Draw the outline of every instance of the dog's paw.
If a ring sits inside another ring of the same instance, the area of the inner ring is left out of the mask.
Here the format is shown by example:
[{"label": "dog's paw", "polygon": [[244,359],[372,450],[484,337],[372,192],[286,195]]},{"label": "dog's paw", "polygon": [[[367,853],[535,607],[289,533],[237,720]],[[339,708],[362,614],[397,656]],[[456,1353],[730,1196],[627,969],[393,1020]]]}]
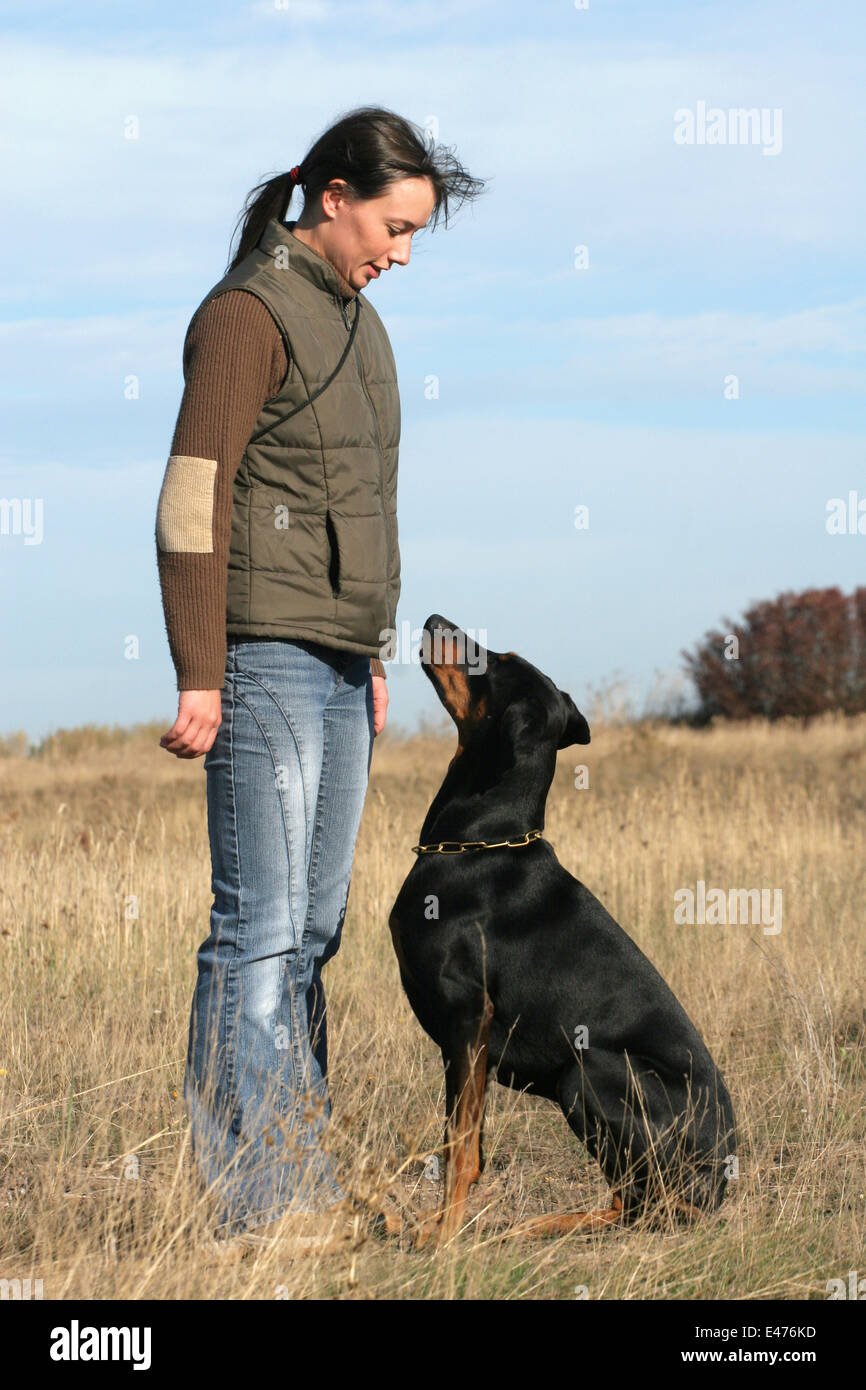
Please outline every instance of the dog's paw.
[{"label": "dog's paw", "polygon": [[432,1240],[439,1244],[442,1233],[442,1210],[441,1208],[419,1214],[415,1219],[411,1236],[413,1246],[416,1250],[420,1250]]},{"label": "dog's paw", "polygon": [[373,1222],[375,1233],[388,1237],[399,1237],[403,1231],[403,1221],[400,1212],[382,1207],[377,1210]]}]

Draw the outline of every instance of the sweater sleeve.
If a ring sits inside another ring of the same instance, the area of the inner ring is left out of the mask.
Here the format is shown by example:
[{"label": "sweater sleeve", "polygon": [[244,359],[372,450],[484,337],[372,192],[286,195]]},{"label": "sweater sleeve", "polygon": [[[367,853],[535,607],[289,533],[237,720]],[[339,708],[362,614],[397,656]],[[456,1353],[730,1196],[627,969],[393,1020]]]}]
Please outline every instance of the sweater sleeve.
[{"label": "sweater sleeve", "polygon": [[[179,690],[220,690],[224,682],[226,651],[225,606],[234,478],[264,402],[278,391],[288,367],[283,339],[266,306],[254,294],[234,289],[209,301],[194,316],[187,331],[183,360],[185,386],[158,503],[156,525],[157,558],[166,630]],[[385,675],[381,661],[371,659],[372,674]]]},{"label": "sweater sleeve", "polygon": [[229,291],[201,307],[190,322],[184,346],[183,365],[185,386],[158,503],[156,525],[157,558],[166,629],[179,689],[214,690],[223,687],[226,651],[225,608],[233,481],[264,401],[278,389],[288,365],[278,329],[264,303],[245,291]]}]

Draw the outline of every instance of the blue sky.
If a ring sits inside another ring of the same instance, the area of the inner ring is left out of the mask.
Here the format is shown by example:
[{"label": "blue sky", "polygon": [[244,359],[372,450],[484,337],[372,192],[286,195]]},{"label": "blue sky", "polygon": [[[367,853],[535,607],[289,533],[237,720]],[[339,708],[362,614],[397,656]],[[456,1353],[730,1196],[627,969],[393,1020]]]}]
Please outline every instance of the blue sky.
[{"label": "blue sky", "polygon": [[[153,535],[156,503],[182,391],[181,347],[191,313],[223,272],[242,200],[263,176],[297,163],[323,128],[356,104],[381,103],[436,131],[488,189],[446,226],[416,236],[411,262],[367,288],[392,337],[402,401],[399,502],[403,587],[397,620],[417,629],[433,610],[529,658],[586,707],[593,691],[620,677],[640,700],[658,676],[676,678],[682,649],[751,602],[785,590],[837,584],[847,591],[866,580],[866,537],[826,534],[827,500],[866,488],[863,435],[866,296],[863,277],[865,24],[853,3],[599,3],[361,3],[287,4],[0,4],[5,37],[0,149],[7,215],[0,229],[2,256],[0,498],[43,500],[42,543],[0,533],[5,678],[0,699],[0,734],[23,728],[35,739],[58,727],[175,717],[177,691],[163,626]],[[781,149],[766,155],[760,143],[677,144],[674,113],[699,107],[780,111]],[[418,666],[390,664],[391,718],[405,726],[442,713]],[[573,527],[577,505],[589,506],[589,530]],[[139,399],[124,399],[127,375],[140,379]],[[588,247],[589,267],[575,268],[575,247]],[[739,378],[739,399],[723,395],[729,375]],[[139,139],[123,138],[130,115],[139,121]],[[429,376],[439,377],[439,399],[424,396]],[[124,656],[128,636],[138,638],[138,659]]]}]

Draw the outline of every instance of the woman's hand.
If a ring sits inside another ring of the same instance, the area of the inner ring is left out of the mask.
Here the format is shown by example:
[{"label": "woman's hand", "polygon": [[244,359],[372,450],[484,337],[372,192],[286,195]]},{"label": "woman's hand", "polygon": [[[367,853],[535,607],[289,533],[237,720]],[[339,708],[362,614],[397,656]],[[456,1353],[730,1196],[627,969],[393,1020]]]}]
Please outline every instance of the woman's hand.
[{"label": "woman's hand", "polygon": [[181,758],[195,758],[203,755],[211,748],[221,723],[221,690],[203,691],[188,690],[180,692],[177,717],[171,729],[160,738],[160,746]]},{"label": "woman's hand", "polygon": [[372,687],[374,710],[374,736],[379,734],[385,726],[386,714],[389,698],[387,688],[387,680],[383,677],[375,675],[372,678]]}]

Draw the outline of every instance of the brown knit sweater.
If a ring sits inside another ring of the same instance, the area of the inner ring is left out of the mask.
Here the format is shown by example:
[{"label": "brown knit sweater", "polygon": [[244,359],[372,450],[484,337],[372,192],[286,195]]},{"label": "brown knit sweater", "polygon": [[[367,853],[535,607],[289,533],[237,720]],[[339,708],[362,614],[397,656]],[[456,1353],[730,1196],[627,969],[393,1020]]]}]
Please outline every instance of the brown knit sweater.
[{"label": "brown knit sweater", "polygon": [[[265,400],[277,393],[289,367],[282,338],[266,305],[253,294],[233,289],[209,301],[194,316],[187,335],[183,364],[185,386],[169,455],[216,461],[213,494],[212,551],[163,551],[157,542],[157,557],[166,629],[179,690],[221,690],[225,678],[226,640],[225,604],[234,478]],[[382,662],[371,658],[372,674],[385,676]]]}]

